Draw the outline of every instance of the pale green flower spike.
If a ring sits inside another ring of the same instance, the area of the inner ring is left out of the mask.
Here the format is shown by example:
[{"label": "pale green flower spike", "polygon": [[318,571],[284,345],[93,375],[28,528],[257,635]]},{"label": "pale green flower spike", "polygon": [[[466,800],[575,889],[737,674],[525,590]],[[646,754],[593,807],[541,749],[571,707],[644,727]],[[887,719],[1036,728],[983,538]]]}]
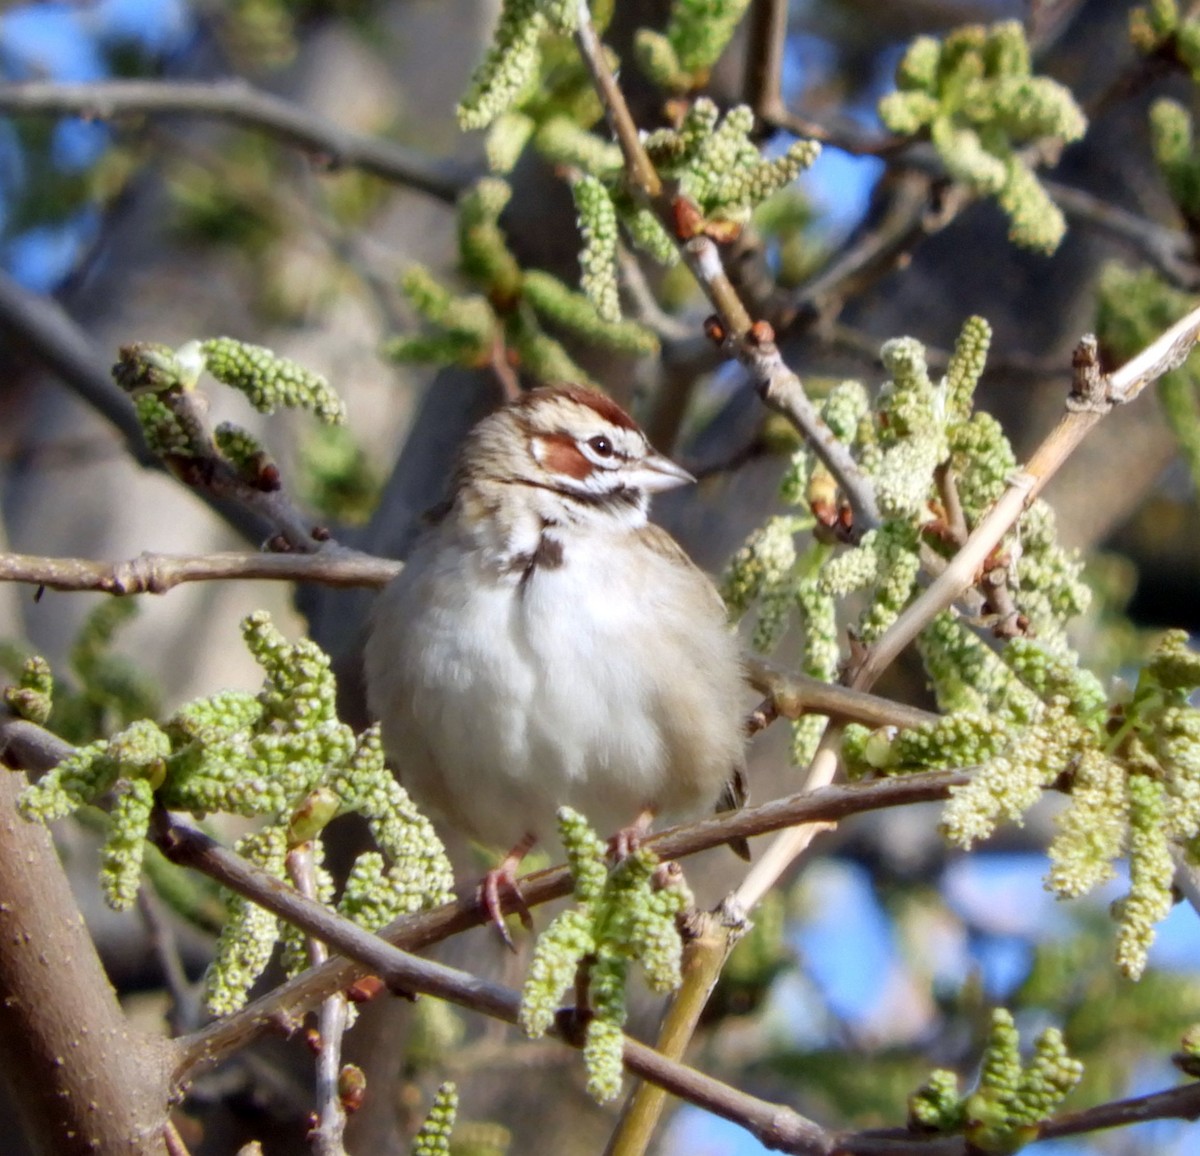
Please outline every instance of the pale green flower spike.
[{"label": "pale green flower spike", "polygon": [[[83,746],[21,794],[20,807],[25,817],[48,822],[113,793],[116,799],[103,858],[103,886],[111,904],[128,907],[136,895],[144,839],[155,797],[165,807],[199,816],[222,811],[266,820],[267,824],[244,844],[255,860],[280,877],[287,849],[303,844],[312,849],[320,902],[333,903],[333,882],[322,866],[321,835],[326,824],[339,815],[357,811],[365,818],[379,850],[364,855],[343,898],[343,908],[372,927],[449,899],[454,884],[450,865],[431,825],[386,768],[377,727],[357,736],[336,718],[335,685],[328,657],[308,639],[289,644],[261,611],[242,623],[246,644],[266,674],[258,695],[228,690],[184,706],[161,727],[147,719],[136,721],[111,738]],[[213,1008],[227,1010],[238,1005],[270,956],[279,928],[251,906],[233,897],[215,981]],[[84,661],[112,623],[99,623],[78,648]],[[301,938],[288,938],[289,966],[304,966]]]},{"label": "pale green flower spike", "polygon": [[155,394],[149,393],[134,398],[134,409],[150,449],[160,457],[198,457],[205,450],[205,439],[201,430],[181,419]]},{"label": "pale green flower spike", "polygon": [[[279,922],[275,916],[240,895],[231,894],[227,903],[227,921],[217,942],[215,956],[206,976],[206,1005],[212,1015],[228,1014],[244,1006],[250,989],[270,960],[278,936]],[[245,837],[236,844],[235,851],[279,880],[285,879],[286,839],[282,827],[272,826]]]},{"label": "pale green flower spike", "polygon": [[448,362],[471,366],[485,362],[493,347],[500,323],[485,296],[478,294],[456,295],[447,290],[422,265],[409,268],[402,278],[401,289],[411,305],[431,328],[432,332],[394,338],[385,345],[386,354],[399,362],[444,364]]},{"label": "pale green flower spike", "polygon": [[795,534],[810,526],[812,522],[790,515],[771,517],[731,559],[722,582],[721,592],[732,617],[739,618],[765,589],[781,585],[791,574],[796,561]]},{"label": "pale green flower spike", "polygon": [[[487,294],[456,295],[444,287],[424,267],[410,267],[401,284],[407,298],[429,327],[426,332],[392,339],[385,349],[396,360],[408,362],[455,363],[473,366],[489,364],[500,349],[508,353],[526,374],[542,382],[591,384],[591,379],[538,323],[540,314],[552,325],[565,327],[594,343],[623,352],[642,353],[658,350],[658,340],[645,328],[626,321],[606,322],[596,305],[583,295],[573,293],[548,274],[523,271],[508,248],[498,219],[512,195],[508,184],[497,178],[484,178],[459,200],[458,232],[461,272]],[[605,259],[597,256],[594,269],[599,279],[591,286],[599,291]],[[608,234],[615,246],[615,226]]]},{"label": "pale green flower spike", "polygon": [[523,302],[521,307],[508,318],[506,333],[510,347],[516,352],[522,369],[541,382],[548,384],[574,383],[598,387],[591,377],[569,355],[560,343],[549,336],[541,327],[531,303]]},{"label": "pale green flower spike", "polygon": [[1011,728],[1000,752],[976,769],[969,785],[954,790],[943,812],[942,831],[952,843],[965,849],[991,834],[997,824],[1004,821],[1022,823],[1024,814],[1057,779],[1072,766],[1091,741],[1091,737],[1071,714],[1068,701],[1058,696],[1046,703],[1033,725],[1025,729]]},{"label": "pale green flower spike", "polygon": [[754,115],[747,105],[734,106],[721,120],[716,105],[707,98],[696,99],[679,129],[660,129],[645,138],[645,149],[663,177],[678,182],[681,193],[695,203],[705,219],[744,225],[757,205],[788,184],[819,156],[820,146],[814,141],[796,141],[782,157],[766,160],[749,137],[754,125]]},{"label": "pale green flower spike", "polygon": [[504,0],[491,47],[472,78],[468,91],[457,108],[458,122],[464,131],[486,127],[516,104],[528,86],[535,80],[541,59],[538,43],[548,24],[545,12],[537,0]]},{"label": "pale green flower spike", "polygon": [[536,141],[538,150],[549,162],[578,168],[593,176],[613,180],[618,178],[623,167],[623,158],[618,145],[580,127],[574,119],[563,115],[549,117],[537,130]]},{"label": "pale green flower spike", "polygon": [[593,303],[587,297],[573,291],[551,274],[538,270],[529,270],[525,275],[523,287],[525,300],[543,320],[584,336],[595,344],[634,355],[647,355],[658,353],[659,343],[655,333],[630,319],[611,323],[602,319]]},{"label": "pale green flower spike", "polygon": [[[840,654],[835,600],[820,590],[814,577],[798,583],[795,593],[802,642],[801,669],[805,674],[832,683],[838,678]],[[808,714],[792,723],[791,758],[794,765],[806,766],[815,754],[827,721],[824,715]],[[815,542],[807,552],[803,566],[814,574],[830,549]]]},{"label": "pale green flower spike", "polygon": [[451,1138],[457,1114],[459,1099],[456,1085],[449,1081],[441,1084],[436,1094],[428,1115],[413,1140],[411,1151],[412,1156],[451,1156]]},{"label": "pale green flower spike", "polygon": [[520,112],[510,111],[498,116],[491,124],[485,142],[485,149],[489,168],[493,173],[506,174],[512,171],[526,146],[537,131],[537,123],[530,117]]},{"label": "pale green flower spike", "polygon": [[1067,88],[1046,78],[1032,76],[1028,47],[1021,24],[1011,21],[988,26],[964,26],[940,42],[924,35],[914,40],[896,70],[897,89],[879,101],[879,115],[891,132],[911,136],[925,129],[949,174],[983,195],[995,196],[1010,220],[1010,239],[1018,245],[1049,253],[1056,249],[1065,231],[1065,221],[1018,151],[1025,145],[1052,137],[1068,143],[1082,138],[1087,122]]},{"label": "pale green flower spike", "polygon": [[1152,148],[1155,160],[1165,179],[1172,197],[1188,221],[1195,221],[1200,215],[1200,157],[1196,152],[1193,120],[1186,108],[1171,99],[1160,99],[1151,106],[1149,116]]},{"label": "pale green flower spike", "polygon": [[[1130,270],[1112,261],[1104,267],[1099,280],[1096,331],[1102,346],[1118,361],[1127,359],[1195,305],[1195,299],[1171,287],[1152,269]],[[1200,360],[1190,355],[1182,366],[1162,376],[1157,383],[1159,400],[1189,468],[1194,486],[1200,485]]]},{"label": "pale green flower spike", "polygon": [[4,688],[3,701],[14,714],[38,725],[45,725],[51,713],[54,684],[53,676],[49,665],[45,659],[39,656],[32,656],[24,661],[18,683]]},{"label": "pale green flower spike", "polygon": [[229,338],[216,338],[202,342],[200,346],[208,372],[217,380],[241,391],[255,408],[264,413],[272,413],[278,406],[307,409],[325,424],[343,424],[346,419],[345,405],[324,378],[265,348]]},{"label": "pale green flower spike", "polygon": [[491,300],[506,300],[519,295],[522,275],[519,264],[508,248],[498,220],[513,195],[510,186],[498,177],[482,178],[458,200],[458,238],[461,271],[485,290]]},{"label": "pale green flower spike", "polygon": [[118,911],[128,910],[135,902],[140,882],[146,832],[153,806],[154,788],[147,779],[121,779],[114,789],[115,799],[109,814],[109,831],[102,851],[100,880],[106,901],[111,908]]},{"label": "pale green flower spike", "polygon": [[670,268],[678,264],[680,257],[677,245],[650,208],[635,205],[627,198],[615,198],[621,220],[635,246],[664,266]]},{"label": "pale green flower spike", "polygon": [[955,1072],[944,1069],[936,1069],[930,1075],[925,1084],[909,1097],[908,1108],[911,1125],[918,1131],[947,1133],[956,1131],[962,1128],[964,1121],[963,1103],[959,1091],[959,1081]]},{"label": "pale green flower spike", "polygon": [[955,1073],[942,1069],[934,1071],[927,1082],[909,1098],[910,1119],[918,1130],[941,1133],[962,1133],[973,1151],[1007,1156],[1037,1138],[1038,1125],[1050,1116],[1083,1076],[1083,1064],[1068,1055],[1058,1028],[1048,1028],[1038,1036],[1028,1065],[1021,1064],[1019,1036],[1010,1011],[1000,1008],[993,1010],[991,1029],[985,1048],[977,1088],[961,1097]]},{"label": "pale green flower spike", "polygon": [[618,234],[616,210],[603,184],[597,178],[584,175],[571,185],[584,245],[580,255],[581,287],[602,320],[613,324],[621,320],[616,259],[617,255]]},{"label": "pale green flower spike", "polygon": [[1147,953],[1155,937],[1156,924],[1168,915],[1174,903],[1172,892],[1174,865],[1164,830],[1167,813],[1166,786],[1146,775],[1131,775],[1128,780],[1130,889],[1128,895],[1115,905],[1119,925],[1116,960],[1122,971],[1131,979],[1138,979],[1144,971]]},{"label": "pale green flower spike", "polygon": [[635,45],[639,62],[644,72],[662,87],[681,93],[702,87],[728,43],[748,6],[750,0],[674,0],[665,33],[642,29],[637,34]]},{"label": "pale green flower spike", "polygon": [[640,962],[652,991],[672,991],[679,986],[682,946],[675,918],[692,904],[691,896],[679,874],[662,886],[656,885],[657,857],[641,848],[610,869],[605,862],[605,846],[580,814],[563,807],[559,813],[560,834],[575,883],[576,907],[559,915],[539,938],[523,990],[519,1024],[528,1035],[539,1038],[550,1027],[563,996],[575,983],[580,967],[586,965],[588,1001],[592,1016],[588,1023],[584,1053],[589,1075],[589,1092],[600,1101],[612,1100],[620,1091],[622,1034],[625,1012],[625,994],[629,963]]},{"label": "pale green flower spike", "polygon": [[1200,20],[1192,13],[1182,21],[1176,0],[1153,0],[1150,4],[1132,10],[1130,14],[1130,39],[1136,49],[1147,56],[1169,47],[1168,42],[1173,40],[1175,52],[1189,70],[1194,81],[1200,80]]},{"label": "pale green flower spike", "polygon": [[274,460],[260,441],[248,431],[232,423],[222,422],[215,428],[213,438],[218,450],[235,468],[244,479],[253,484],[257,483],[266,469],[275,466]]}]

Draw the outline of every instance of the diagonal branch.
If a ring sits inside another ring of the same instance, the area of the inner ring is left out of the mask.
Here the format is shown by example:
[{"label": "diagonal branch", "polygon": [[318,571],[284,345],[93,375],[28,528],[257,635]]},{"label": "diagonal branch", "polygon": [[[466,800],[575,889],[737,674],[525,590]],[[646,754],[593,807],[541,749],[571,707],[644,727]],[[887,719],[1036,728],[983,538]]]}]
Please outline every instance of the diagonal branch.
[{"label": "diagonal branch", "polygon": [[[324,942],[381,979],[395,992],[428,994],[511,1023],[517,1022],[520,1005],[519,993],[464,972],[405,952],[330,910],[224,848],[198,830],[171,820],[165,812],[158,812],[155,841],[172,862],[197,870]],[[628,1038],[624,1045],[625,1068],[708,1110],[740,1124],[770,1146],[787,1152],[818,1156],[832,1153],[831,1137],[824,1129],[784,1106],[762,1101],[663,1056]],[[568,1019],[556,1033],[572,1043],[577,1042]]]},{"label": "diagonal branch", "polygon": [[[682,858],[724,843],[732,837],[758,835],[803,823],[835,821],[862,812],[948,798],[951,789],[969,782],[969,770],[929,772],[807,792],[687,826],[672,828],[645,841],[663,861]],[[218,1063],[262,1035],[285,1030],[332,992],[343,989],[370,970],[336,959],[285,984],[235,1014],[189,1037],[177,1068],[177,1081],[183,1081]],[[462,890],[455,901],[431,911],[398,919],[378,934],[387,941],[411,951],[419,951],[471,927],[481,925],[490,918],[479,899],[476,886]],[[574,885],[566,866],[525,876],[517,882],[523,902],[530,908],[567,895]]]},{"label": "diagonal branch", "polygon": [[[1096,424],[1116,405],[1134,400],[1147,384],[1182,364],[1200,336],[1200,307],[1176,323],[1123,366],[1101,381],[1102,397],[1082,396],[1077,378],[1076,392],[1068,398],[1066,412],[1024,467],[1013,475],[1006,489],[940,575],[905,610],[881,639],[867,652],[849,684],[857,689],[869,689],[878,677],[934,617],[949,606],[974,582],[985,561],[1033,500]],[[1089,346],[1086,337],[1079,350],[1085,354]]]},{"label": "diagonal branch", "polygon": [[414,150],[383,139],[351,132],[324,118],[236,79],[205,83],[149,81],[111,81],[81,84],[38,82],[0,84],[0,111],[11,114],[62,115],[71,114],[91,119],[109,119],[124,115],[187,115],[222,120],[265,134],[315,155],[326,168],[353,167],[452,203],[468,182],[466,174],[454,166],[433,162]]}]

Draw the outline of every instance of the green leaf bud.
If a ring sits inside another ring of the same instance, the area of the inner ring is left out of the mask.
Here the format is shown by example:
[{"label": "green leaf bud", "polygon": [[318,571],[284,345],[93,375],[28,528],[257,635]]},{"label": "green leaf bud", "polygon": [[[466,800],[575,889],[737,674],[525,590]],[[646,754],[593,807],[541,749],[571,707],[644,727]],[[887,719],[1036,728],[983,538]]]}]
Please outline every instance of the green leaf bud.
[{"label": "green leaf bud", "polygon": [[289,359],[281,357],[266,348],[228,338],[217,338],[202,342],[201,347],[207,369],[214,378],[244,393],[252,405],[261,412],[270,413],[278,406],[308,409],[325,424],[342,424],[346,419],[345,406],[324,377],[307,370]]}]

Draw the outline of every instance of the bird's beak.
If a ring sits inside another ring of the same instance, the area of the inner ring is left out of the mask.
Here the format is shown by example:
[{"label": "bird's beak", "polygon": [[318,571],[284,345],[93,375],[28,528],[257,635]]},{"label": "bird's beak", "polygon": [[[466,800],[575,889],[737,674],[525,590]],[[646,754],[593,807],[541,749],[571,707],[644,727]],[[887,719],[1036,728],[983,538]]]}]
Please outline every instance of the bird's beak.
[{"label": "bird's beak", "polygon": [[640,487],[650,494],[676,488],[683,485],[695,483],[696,479],[692,474],[662,454],[653,453],[641,462],[637,480]]}]

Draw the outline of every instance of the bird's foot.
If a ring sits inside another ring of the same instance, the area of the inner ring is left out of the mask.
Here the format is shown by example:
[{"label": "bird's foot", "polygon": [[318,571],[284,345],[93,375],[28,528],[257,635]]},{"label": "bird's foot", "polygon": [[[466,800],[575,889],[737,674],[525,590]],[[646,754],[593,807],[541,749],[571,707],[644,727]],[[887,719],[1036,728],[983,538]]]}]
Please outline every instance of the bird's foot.
[{"label": "bird's foot", "polygon": [[532,917],[516,883],[517,869],[536,841],[535,836],[527,835],[511,849],[498,866],[486,872],[480,887],[480,899],[488,918],[510,950],[516,950],[504,918],[506,907],[517,914],[523,926],[530,931],[533,927]]},{"label": "bird's foot", "polygon": [[650,831],[654,816],[654,811],[647,807],[637,817],[632,824],[622,828],[609,839],[607,849],[608,857],[615,863],[620,863],[638,850]]}]

